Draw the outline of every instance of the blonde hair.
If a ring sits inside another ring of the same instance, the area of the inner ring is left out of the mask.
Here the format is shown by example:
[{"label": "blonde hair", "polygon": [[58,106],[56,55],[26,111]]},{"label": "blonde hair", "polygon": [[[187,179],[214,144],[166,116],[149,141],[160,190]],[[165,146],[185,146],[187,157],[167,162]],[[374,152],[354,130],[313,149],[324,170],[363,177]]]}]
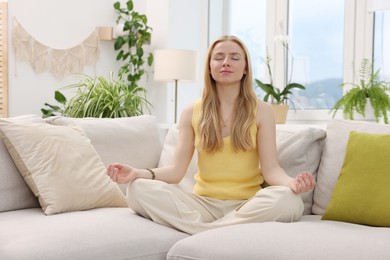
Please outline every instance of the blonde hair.
[{"label": "blonde hair", "polygon": [[250,127],[255,121],[255,110],[257,103],[257,97],[253,89],[252,76],[252,71],[250,59],[248,51],[243,42],[235,36],[223,36],[212,43],[209,48],[204,71],[204,87],[202,95],[201,115],[199,123],[199,131],[200,135],[199,144],[200,148],[208,152],[212,152],[220,150],[223,146],[222,129],[222,120],[220,116],[220,102],[218,98],[215,80],[212,77],[210,71],[210,63],[212,51],[218,43],[226,41],[232,41],[238,44],[245,54],[246,68],[246,72],[241,80],[239,95],[238,96],[233,109],[231,137],[233,147],[235,151],[241,150],[246,151],[255,148],[250,133]]}]

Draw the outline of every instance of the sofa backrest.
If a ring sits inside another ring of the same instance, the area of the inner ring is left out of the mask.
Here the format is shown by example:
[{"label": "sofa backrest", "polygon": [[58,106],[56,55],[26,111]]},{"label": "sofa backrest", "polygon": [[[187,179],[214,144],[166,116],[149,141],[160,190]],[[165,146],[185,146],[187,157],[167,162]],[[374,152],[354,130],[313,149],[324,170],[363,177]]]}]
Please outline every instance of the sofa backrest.
[{"label": "sofa backrest", "polygon": [[[55,125],[78,125],[82,127],[106,166],[111,163],[121,163],[130,165],[137,168],[153,168],[157,167],[162,149],[162,143],[160,137],[159,130],[156,117],[149,115],[144,115],[135,117],[119,118],[112,119],[110,118],[83,118],[53,117],[46,119],[46,122]],[[119,185],[124,192],[125,190],[125,185]]]},{"label": "sofa backrest", "polygon": [[[157,166],[162,149],[162,143],[156,118],[150,115],[146,115],[135,117],[110,119],[96,118],[76,118],[54,117],[43,120],[40,116],[33,115],[4,119],[0,119],[0,126],[9,122],[29,123],[27,122],[60,125],[78,125],[82,127],[105,165],[117,162],[131,165],[137,168],[153,168]],[[0,212],[27,208],[36,207],[40,207],[38,202],[16,167],[6,148],[0,139]],[[122,191],[125,191],[125,185],[120,185]]]}]

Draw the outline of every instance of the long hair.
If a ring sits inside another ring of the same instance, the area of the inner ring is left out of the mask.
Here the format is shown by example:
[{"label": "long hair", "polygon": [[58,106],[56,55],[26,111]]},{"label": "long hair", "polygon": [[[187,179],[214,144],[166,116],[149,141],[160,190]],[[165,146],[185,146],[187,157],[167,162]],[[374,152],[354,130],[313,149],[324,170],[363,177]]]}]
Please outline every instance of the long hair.
[{"label": "long hair", "polygon": [[202,95],[202,99],[201,114],[199,124],[199,130],[200,136],[199,145],[201,149],[208,152],[212,152],[220,150],[223,146],[222,129],[222,120],[220,114],[221,105],[217,93],[216,82],[212,77],[210,71],[210,63],[212,51],[218,43],[226,41],[232,41],[238,44],[242,49],[245,54],[246,68],[246,72],[241,80],[239,93],[233,109],[232,122],[231,138],[234,150],[236,151],[240,150],[245,151],[253,149],[254,145],[250,133],[250,127],[255,121],[255,110],[257,102],[257,97],[253,89],[252,76],[252,71],[250,59],[248,51],[243,42],[235,36],[223,36],[212,43],[209,48],[204,70],[204,87]]}]

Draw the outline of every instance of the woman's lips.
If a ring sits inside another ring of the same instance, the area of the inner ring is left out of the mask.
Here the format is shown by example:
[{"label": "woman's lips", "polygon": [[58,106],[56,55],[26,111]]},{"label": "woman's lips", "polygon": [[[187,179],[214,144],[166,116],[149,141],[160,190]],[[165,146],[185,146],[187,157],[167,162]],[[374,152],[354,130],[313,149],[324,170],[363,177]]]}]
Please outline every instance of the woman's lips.
[{"label": "woman's lips", "polygon": [[220,73],[224,75],[228,75],[234,72],[227,70],[222,70]]}]

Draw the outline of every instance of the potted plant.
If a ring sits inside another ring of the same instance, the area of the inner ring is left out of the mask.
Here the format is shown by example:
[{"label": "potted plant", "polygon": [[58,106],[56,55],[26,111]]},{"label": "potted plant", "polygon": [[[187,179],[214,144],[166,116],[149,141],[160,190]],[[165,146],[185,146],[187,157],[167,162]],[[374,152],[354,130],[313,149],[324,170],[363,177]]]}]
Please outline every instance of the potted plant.
[{"label": "potted plant", "polygon": [[[54,96],[59,105],[53,105],[45,103],[46,107],[41,109],[44,117],[59,115],[71,117],[124,117],[142,115],[145,110],[149,110],[151,105],[146,98],[146,89],[140,86],[138,82],[145,73],[145,52],[143,48],[145,44],[150,43],[151,37],[151,29],[147,24],[147,17],[135,11],[132,0],[128,0],[123,8],[120,2],[115,2],[113,6],[118,15],[117,24],[123,25],[123,33],[116,38],[114,45],[114,49],[118,52],[116,60],[124,62],[118,73],[118,80],[114,80],[111,72],[108,80],[101,76],[95,77],[84,75],[79,82],[63,88],[76,88],[76,94],[68,101],[66,98],[59,90],[55,91]],[[153,62],[153,56],[150,52],[147,58],[147,64],[151,66]]]},{"label": "potted plant", "polygon": [[[148,26],[146,15],[134,11],[133,0],[128,0],[124,8],[119,1],[115,2],[113,6],[118,16],[116,23],[119,25],[123,25],[123,34],[117,37],[114,44],[114,49],[119,52],[117,53],[116,60],[124,62],[118,73],[119,75],[128,81],[129,88],[138,88],[138,82],[145,73],[145,56],[144,45],[151,42],[151,34],[152,28]],[[153,62],[153,54],[149,52],[147,59],[147,63],[150,67]]]},{"label": "potted plant", "polygon": [[[272,72],[270,64],[271,60],[270,56],[267,54],[265,62],[267,68],[269,81],[271,83],[265,83],[257,79],[255,81],[256,85],[262,89],[265,93],[263,100],[266,102],[270,102],[274,108],[276,123],[285,123],[289,107],[288,102],[290,99],[290,95],[292,95],[292,89],[300,89],[304,90],[305,88],[304,86],[298,83],[292,83],[291,78],[284,88],[281,89],[274,86]],[[285,53],[287,56],[289,52],[288,43],[288,39],[285,37],[279,36],[274,40],[281,42],[283,45]],[[290,75],[292,75],[293,68],[291,65],[291,71]],[[292,59],[292,65],[293,63],[293,57]]]},{"label": "potted plant", "polygon": [[143,88],[132,88],[131,90],[121,76],[118,80],[114,80],[111,72],[108,80],[101,76],[97,77],[93,77],[86,75],[81,75],[81,80],[77,83],[62,87],[66,89],[72,88],[76,89],[76,94],[68,101],[64,95],[59,90],[55,91],[55,100],[61,105],[52,105],[45,103],[46,108],[41,109],[44,118],[51,116],[59,115],[78,118],[87,117],[113,118],[118,117],[126,117],[142,115],[145,109],[149,109],[150,104],[145,97],[145,92]]},{"label": "potted plant", "polygon": [[337,101],[331,111],[334,117],[339,109],[343,108],[343,117],[346,119],[354,120],[354,114],[355,112],[365,117],[367,108],[371,106],[376,122],[378,122],[382,117],[385,124],[388,124],[388,116],[387,112],[390,111],[390,98],[388,94],[389,88],[389,82],[379,80],[379,69],[374,72],[372,63],[367,59],[363,59],[360,67],[358,83],[344,83],[339,86],[343,87],[349,85],[353,87]]}]

